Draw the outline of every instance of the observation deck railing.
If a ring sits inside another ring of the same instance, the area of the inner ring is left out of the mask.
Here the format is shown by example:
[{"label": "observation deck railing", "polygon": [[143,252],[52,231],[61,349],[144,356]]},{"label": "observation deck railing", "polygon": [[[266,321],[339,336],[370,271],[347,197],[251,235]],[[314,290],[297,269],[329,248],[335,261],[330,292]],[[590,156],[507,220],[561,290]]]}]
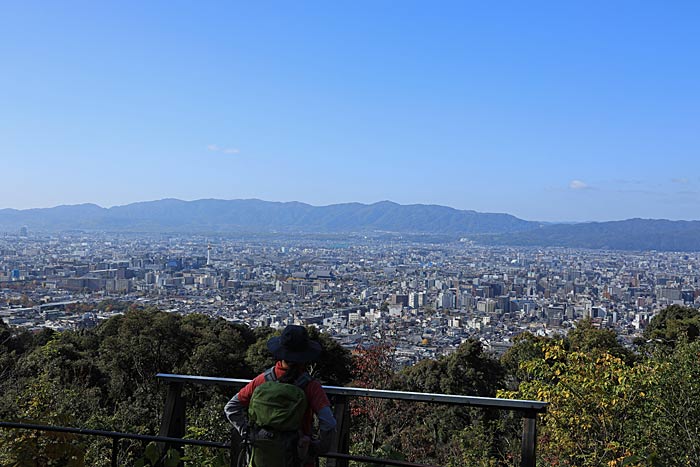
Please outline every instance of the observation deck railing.
[{"label": "observation deck railing", "polygon": [[110,460],[111,467],[119,467],[118,456],[120,448],[119,444],[122,439],[127,439],[145,442],[149,441],[171,445],[187,445],[223,449],[231,449],[233,452],[233,446],[229,443],[219,443],[210,441],[191,439],[175,438],[160,436],[145,435],[130,433],[69,427],[0,421],[0,429],[16,429],[62,433],[110,438],[112,441]]},{"label": "observation deck railing", "polygon": [[[118,457],[120,449],[120,440],[125,439],[135,440],[144,442],[148,441],[160,443],[161,445],[176,448],[183,445],[196,446],[229,450],[231,454],[231,467],[241,467],[236,463],[238,450],[232,439],[230,443],[221,443],[202,440],[145,435],[130,433],[57,426],[11,422],[0,422],[0,429],[17,429],[75,434],[85,436],[109,437],[112,441],[110,460],[110,467],[120,467]],[[432,467],[428,466],[396,460],[382,459],[365,456],[355,456],[337,453],[330,453],[321,457],[346,461],[351,460],[368,463],[400,467]],[[157,466],[163,463],[156,463]]]},{"label": "observation deck railing", "polygon": [[[338,427],[332,446],[333,452],[325,453],[326,467],[347,467],[350,460],[360,462],[399,467],[432,467],[404,461],[349,455],[349,432],[350,424],[349,399],[353,397],[363,397],[458,405],[514,411],[522,414],[523,427],[521,449],[521,467],[535,467],[536,439],[536,415],[546,411],[547,403],[538,401],[504,399],[468,396],[392,391],[347,387],[323,386],[325,391],[331,400]],[[241,387],[251,381],[246,379],[223,378],[166,374],[159,374],[155,376],[169,385],[159,436],[155,436],[109,431],[0,421],[0,428],[70,433],[80,435],[112,438],[111,466],[118,467],[119,440],[126,439],[157,442],[162,446],[182,451],[182,446],[188,445],[231,450],[231,466],[236,461],[239,448],[234,437],[227,443],[183,438],[186,426],[185,420],[186,402],[182,394],[184,383],[221,386]]]},{"label": "observation deck railing", "polygon": [[[400,466],[417,466],[421,465],[406,462],[349,455],[350,412],[349,399],[353,397],[362,397],[457,405],[512,411],[522,413],[521,467],[536,467],[537,414],[546,412],[547,403],[539,401],[505,399],[469,396],[393,391],[346,387],[322,386],[332,403],[335,417],[338,423],[335,437],[331,446],[332,452],[326,453],[327,467],[347,467],[349,460],[363,461],[378,464]],[[185,433],[185,401],[181,394],[184,383],[207,385],[241,387],[251,381],[244,379],[209,377],[171,374],[159,374],[155,376],[169,385],[160,432],[161,437],[182,438]],[[168,443],[174,447],[179,447],[173,443]]]}]

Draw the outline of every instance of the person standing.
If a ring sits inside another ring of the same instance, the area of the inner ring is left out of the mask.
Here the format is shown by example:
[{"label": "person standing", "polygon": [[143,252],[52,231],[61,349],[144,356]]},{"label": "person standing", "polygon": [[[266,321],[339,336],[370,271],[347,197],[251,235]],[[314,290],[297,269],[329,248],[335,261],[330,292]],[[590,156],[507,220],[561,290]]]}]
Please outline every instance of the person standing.
[{"label": "person standing", "polygon": [[[256,377],[229,400],[224,409],[226,418],[252,446],[252,467],[287,467],[312,466],[315,457],[328,451],[337,424],[330,407],[330,402],[320,383],[308,374],[307,364],[319,358],[321,351],[321,344],[310,339],[306,327],[295,325],[288,325],[279,336],[271,338],[267,343],[267,347],[277,361],[275,365]],[[312,431],[314,414],[319,419],[319,436],[314,439]]]}]

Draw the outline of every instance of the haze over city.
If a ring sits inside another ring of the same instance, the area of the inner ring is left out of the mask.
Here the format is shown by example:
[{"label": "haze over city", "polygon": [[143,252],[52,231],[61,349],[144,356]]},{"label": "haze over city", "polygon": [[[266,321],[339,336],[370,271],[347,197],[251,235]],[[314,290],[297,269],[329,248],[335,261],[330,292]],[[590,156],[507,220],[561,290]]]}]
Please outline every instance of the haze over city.
[{"label": "haze over city", "polygon": [[22,209],[91,202],[105,207],[172,197],[186,200],[258,198],[273,201],[303,201],[314,205],[389,200],[404,204],[425,203],[479,211],[509,213],[526,220],[551,221],[617,220],[631,218],[700,219],[699,130],[700,87],[696,22],[700,8],[698,2],[501,2],[497,5],[474,2],[354,2],[341,5],[321,2],[209,3],[134,2],[66,4],[24,1],[3,3],[0,9],[0,37],[3,71],[0,75],[0,151],[3,160],[0,208]]}]

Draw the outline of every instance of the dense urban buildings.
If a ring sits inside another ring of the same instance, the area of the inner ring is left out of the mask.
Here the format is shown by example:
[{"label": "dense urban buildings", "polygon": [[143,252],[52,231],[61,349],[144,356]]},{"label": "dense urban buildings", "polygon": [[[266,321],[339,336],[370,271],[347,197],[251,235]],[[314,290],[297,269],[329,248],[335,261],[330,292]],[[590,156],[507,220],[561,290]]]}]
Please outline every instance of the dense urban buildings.
[{"label": "dense urban buildings", "polygon": [[11,326],[32,329],[47,327],[59,330],[92,327],[115,313],[109,306],[97,306],[107,300],[129,301],[177,313],[200,313],[250,325],[279,327],[292,323],[318,326],[349,347],[376,340],[393,343],[403,364],[450,352],[466,339],[475,336],[497,355],[509,347],[514,337],[525,330],[540,335],[565,334],[579,319],[590,318],[595,326],[614,329],[623,343],[630,344],[659,309],[672,304],[699,306],[700,254],[683,253],[481,247],[466,241],[438,243],[427,238],[404,238],[394,235],[305,235],[293,236],[269,235],[232,238],[195,236],[74,233],[36,234],[24,229],[18,233],[0,235],[0,318]]}]

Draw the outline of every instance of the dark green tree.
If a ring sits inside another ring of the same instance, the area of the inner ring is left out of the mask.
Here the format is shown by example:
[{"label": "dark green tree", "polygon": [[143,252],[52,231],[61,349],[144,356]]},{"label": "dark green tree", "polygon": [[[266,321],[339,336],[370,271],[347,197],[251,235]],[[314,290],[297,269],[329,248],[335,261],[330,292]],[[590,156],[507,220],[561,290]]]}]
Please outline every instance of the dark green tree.
[{"label": "dark green tree", "polygon": [[188,360],[182,367],[183,372],[196,375],[245,378],[252,376],[248,367],[245,362],[246,349],[254,342],[254,336],[247,328],[229,323],[222,319],[213,319],[201,314],[186,315],[182,320],[181,329],[187,340],[191,340],[193,350]]},{"label": "dark green tree", "polygon": [[668,346],[673,347],[680,341],[685,341],[690,342],[696,340],[700,334],[700,311],[694,308],[686,307],[678,305],[672,305],[663,309],[656,314],[644,331],[644,337],[651,343],[659,343]]},{"label": "dark green tree", "polygon": [[[490,439],[488,444],[478,446],[481,458],[494,453],[501,438],[496,426],[500,423],[495,414],[462,407],[409,402],[382,401],[377,415],[373,420],[367,412],[373,405],[363,401],[353,422],[353,429],[357,430],[356,439],[373,440],[371,453],[379,452],[381,448],[403,453],[408,460],[447,466],[451,459],[463,459],[462,451],[467,444],[466,439],[474,439],[480,433],[479,439]],[[385,388],[414,392],[492,396],[502,387],[505,373],[500,363],[486,354],[480,342],[471,339],[462,344],[451,354],[434,360],[426,359],[395,374],[389,367],[385,376],[375,374],[383,367],[382,360],[371,354],[357,356],[356,368],[365,368],[370,381],[386,380]]]},{"label": "dark green tree", "polygon": [[441,382],[442,391],[447,394],[462,394],[466,395],[490,397],[494,396],[497,390],[502,387],[505,371],[498,361],[492,358],[485,352],[481,343],[474,339],[469,339],[458,347],[456,351],[445,357],[446,373]]},{"label": "dark green tree", "polygon": [[634,360],[634,356],[632,352],[624,347],[617,339],[615,331],[608,329],[595,328],[591,319],[584,319],[577,322],[575,328],[569,331],[564,343],[567,348],[573,351],[577,351],[587,353],[608,353],[623,360],[629,364]]},{"label": "dark green tree", "polygon": [[672,353],[662,346],[656,347],[647,367],[653,370],[652,386],[646,393],[646,404],[642,413],[643,417],[630,435],[639,442],[635,453],[641,453],[643,458],[649,461],[653,460],[653,465],[668,467],[677,466],[700,466],[700,384],[700,339],[689,343],[679,342]]},{"label": "dark green tree", "polygon": [[548,340],[548,338],[537,336],[529,332],[524,332],[513,338],[513,346],[508,349],[502,356],[500,360],[506,375],[507,380],[511,389],[516,389],[520,382],[527,378],[527,373],[520,368],[522,363],[536,358],[542,358],[543,354],[541,348],[541,343]]},{"label": "dark green tree", "polygon": [[275,364],[275,359],[268,349],[267,344],[268,339],[281,333],[279,333],[270,328],[257,328],[256,333],[257,341],[247,348],[245,362],[250,367],[254,374],[259,374]]},{"label": "dark green tree", "polygon": [[317,328],[311,326],[307,328],[310,339],[318,341],[321,345],[322,351],[319,360],[312,364],[312,374],[324,384],[342,386],[348,383],[352,378],[352,360],[350,352],[344,348],[335,340],[327,334],[319,332]]}]

